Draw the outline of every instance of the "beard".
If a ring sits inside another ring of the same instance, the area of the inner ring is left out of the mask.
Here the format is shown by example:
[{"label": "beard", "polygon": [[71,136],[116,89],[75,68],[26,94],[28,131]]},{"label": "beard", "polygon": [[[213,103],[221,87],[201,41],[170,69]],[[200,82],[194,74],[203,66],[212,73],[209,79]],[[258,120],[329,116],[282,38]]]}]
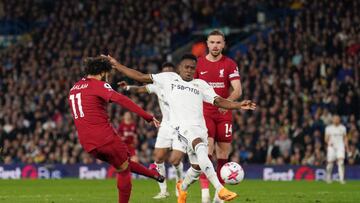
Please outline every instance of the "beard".
[{"label": "beard", "polygon": [[219,50],[217,51],[211,51],[210,54],[214,57],[216,57],[220,55],[221,51]]}]

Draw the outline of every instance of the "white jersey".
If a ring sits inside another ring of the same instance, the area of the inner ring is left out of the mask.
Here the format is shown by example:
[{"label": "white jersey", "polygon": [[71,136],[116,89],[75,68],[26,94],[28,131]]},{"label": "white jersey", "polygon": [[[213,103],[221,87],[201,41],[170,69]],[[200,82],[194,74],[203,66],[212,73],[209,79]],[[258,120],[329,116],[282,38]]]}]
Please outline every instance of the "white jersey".
[{"label": "white jersey", "polygon": [[185,126],[196,125],[202,127],[206,129],[205,121],[203,114],[203,101],[209,103],[213,104],[214,100],[218,96],[210,85],[209,85],[204,81],[200,79],[195,79],[188,82],[183,80],[178,74],[170,72],[165,72],[167,73],[151,74],[154,84],[158,86],[163,90],[167,100],[170,107],[170,124],[174,126],[179,125],[187,125]]},{"label": "white jersey", "polygon": [[329,137],[329,141],[328,145],[337,148],[344,148],[345,146],[344,142],[344,138],[346,135],[346,129],[344,125],[341,124],[337,126],[333,125],[331,125],[327,126],[325,130],[325,135]]},{"label": "white jersey", "polygon": [[167,101],[163,90],[158,86],[154,84],[149,84],[145,86],[147,90],[149,93],[153,93],[157,95],[162,116],[162,119],[161,123],[164,124],[169,124],[170,119],[169,112],[169,104]]}]

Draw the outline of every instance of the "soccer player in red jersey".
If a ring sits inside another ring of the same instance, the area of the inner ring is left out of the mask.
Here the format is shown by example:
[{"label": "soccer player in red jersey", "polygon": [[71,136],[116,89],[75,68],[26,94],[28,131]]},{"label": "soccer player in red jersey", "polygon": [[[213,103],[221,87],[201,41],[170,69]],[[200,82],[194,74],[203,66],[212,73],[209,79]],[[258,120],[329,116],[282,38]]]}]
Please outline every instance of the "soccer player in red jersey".
[{"label": "soccer player in red jersey", "polygon": [[[222,54],[225,44],[225,35],[219,30],[214,30],[207,36],[207,44],[209,51],[208,55],[198,58],[195,76],[193,77],[205,80],[209,85],[213,87],[216,93],[220,96],[229,100],[233,101],[239,98],[242,92],[239,73],[236,63],[231,59]],[[220,170],[223,165],[228,162],[228,157],[231,150],[232,132],[232,112],[217,107],[205,102],[203,107],[206,124],[208,131],[209,156],[212,156],[215,150],[217,161],[217,166],[216,170],[220,181],[224,184],[223,180],[220,177]],[[205,203],[210,202],[209,187],[209,182],[203,173],[200,177],[200,183],[202,190],[202,202]],[[214,198],[214,202],[222,202],[219,200]]]},{"label": "soccer player in red jersey", "polygon": [[127,146],[130,154],[130,160],[137,162],[138,162],[138,158],[136,154],[136,146],[137,140],[136,129],[136,125],[130,112],[125,112],[123,116],[123,120],[121,121],[117,130],[118,133],[123,141]]},{"label": "soccer player in red jersey", "polygon": [[129,160],[129,153],[126,145],[117,134],[110,122],[106,111],[108,102],[114,102],[131,111],[136,113],[147,121],[152,122],[158,127],[159,123],[153,116],[147,113],[128,98],[118,93],[112,89],[110,85],[106,82],[110,71],[112,67],[108,59],[100,57],[85,59],[85,71],[87,76],[78,81],[70,90],[68,100],[72,111],[72,115],[77,129],[79,140],[84,149],[94,157],[110,164],[117,170],[117,185],[119,197],[119,203],[125,203],[129,202],[132,187],[131,182],[131,172],[133,172],[152,178],[160,182],[164,182],[164,177],[159,174],[156,170],[150,170],[143,166],[133,161]]}]

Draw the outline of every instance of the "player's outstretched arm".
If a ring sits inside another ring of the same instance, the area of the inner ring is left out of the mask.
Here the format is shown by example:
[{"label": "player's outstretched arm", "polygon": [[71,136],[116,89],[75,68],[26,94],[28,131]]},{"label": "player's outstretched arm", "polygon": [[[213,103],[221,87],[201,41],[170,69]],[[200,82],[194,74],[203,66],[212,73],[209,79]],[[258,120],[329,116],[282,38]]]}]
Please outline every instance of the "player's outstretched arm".
[{"label": "player's outstretched arm", "polygon": [[256,108],[256,104],[253,102],[249,100],[245,100],[240,102],[233,102],[229,100],[225,99],[221,97],[216,97],[214,101],[214,105],[221,108],[228,109],[240,109],[251,110],[255,110]]},{"label": "player's outstretched arm", "polygon": [[117,60],[109,55],[100,55],[103,57],[108,59],[112,65],[112,67],[125,75],[130,78],[140,82],[147,83],[152,83],[152,80],[150,74],[145,74],[133,69],[129,68],[124,65],[120,64]]},{"label": "player's outstretched arm", "polygon": [[131,111],[137,114],[146,120],[146,121],[150,122],[153,121],[156,127],[158,120],[157,122],[156,118],[149,114],[140,107],[127,97],[116,92],[112,94],[110,98],[110,101],[114,102]]},{"label": "player's outstretched arm", "polygon": [[145,86],[141,86],[129,85],[124,81],[122,81],[117,83],[120,87],[126,91],[128,91],[134,93],[149,93],[146,87]]}]

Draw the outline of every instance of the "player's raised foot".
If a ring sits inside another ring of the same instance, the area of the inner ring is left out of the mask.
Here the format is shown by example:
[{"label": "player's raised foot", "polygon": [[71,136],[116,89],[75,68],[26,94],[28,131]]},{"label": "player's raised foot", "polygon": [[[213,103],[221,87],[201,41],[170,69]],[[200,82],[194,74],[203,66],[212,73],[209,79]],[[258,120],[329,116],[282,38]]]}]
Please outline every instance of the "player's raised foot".
[{"label": "player's raised foot", "polygon": [[165,191],[167,192],[160,192],[156,195],[152,198],[154,199],[164,199],[170,196],[169,192]]},{"label": "player's raised foot", "polygon": [[223,188],[219,190],[218,195],[220,199],[226,201],[230,201],[236,198],[237,196],[237,194],[229,190],[224,187]]},{"label": "player's raised foot", "polygon": [[152,178],[154,179],[158,182],[163,183],[165,181],[165,177],[161,175],[159,173]]},{"label": "player's raised foot", "polygon": [[152,178],[161,183],[165,181],[165,177],[163,176],[159,173],[155,164],[150,164],[149,169],[155,171],[156,174],[152,177]]},{"label": "player's raised foot", "polygon": [[181,186],[182,184],[182,180],[179,180],[176,185],[176,189],[177,189],[179,195],[177,199],[177,203],[186,203],[187,196],[187,192],[182,190]]}]

